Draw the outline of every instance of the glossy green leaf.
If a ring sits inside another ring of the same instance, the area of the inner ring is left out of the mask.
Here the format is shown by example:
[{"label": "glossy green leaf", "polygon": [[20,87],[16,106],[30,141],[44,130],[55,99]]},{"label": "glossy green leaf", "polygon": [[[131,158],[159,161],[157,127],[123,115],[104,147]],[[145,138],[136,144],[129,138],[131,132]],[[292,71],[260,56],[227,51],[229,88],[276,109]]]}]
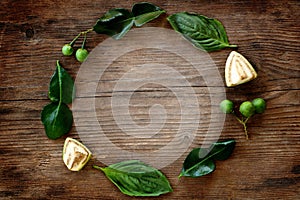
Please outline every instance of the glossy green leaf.
[{"label": "glossy green leaf", "polygon": [[234,141],[236,140],[224,140],[226,141],[217,142],[213,144],[212,148],[209,153],[210,157],[211,155],[214,160],[225,160],[229,158],[233,151],[235,147],[236,142]]},{"label": "glossy green leaf", "polygon": [[183,167],[179,176],[179,177],[183,176],[192,177],[198,177],[203,176],[212,172],[215,170],[215,166],[214,161],[217,160],[226,160],[232,153],[234,149],[235,145],[235,140],[225,140],[227,141],[222,141],[211,144],[213,145],[209,148],[196,148],[192,150],[186,158],[183,164]]},{"label": "glossy green leaf", "polygon": [[142,3],[137,3],[133,5],[132,10],[132,12],[135,17],[135,22],[134,20],[135,26],[139,27],[152,20],[158,17],[163,13],[165,13],[165,11],[161,9],[161,8],[150,3],[144,2],[140,2]]},{"label": "glossy green leaf", "polygon": [[166,177],[158,170],[150,166],[149,166],[142,162],[137,160],[131,160],[113,164],[105,168],[101,168],[95,165],[94,168],[101,170],[104,172],[108,179],[112,181],[119,189],[122,193],[131,196],[158,196],[165,193],[172,192],[172,189]]},{"label": "glossy green leaf", "polygon": [[96,33],[109,35],[115,39],[119,39],[123,37],[131,28],[134,24],[137,26],[141,26],[146,23],[158,17],[161,13],[166,12],[154,5],[149,3],[135,3],[131,11],[122,8],[118,8],[112,9],[107,12],[101,17],[97,21],[93,28]]},{"label": "glossy green leaf", "polygon": [[229,44],[226,32],[221,22],[215,19],[209,18],[205,16],[192,13],[185,12],[181,12],[172,15],[167,18],[174,30],[180,33],[196,47],[202,50],[209,52],[219,50],[228,47],[236,47],[236,45]]},{"label": "glossy green leaf", "polygon": [[72,126],[73,120],[72,112],[71,111],[66,104],[62,103],[52,102],[44,107],[41,114],[41,120],[44,126],[46,134],[50,139],[56,139],[68,133]]},{"label": "glossy green leaf", "polygon": [[97,33],[101,34],[105,34],[111,36],[115,39],[119,39],[123,37],[130,29],[133,25],[134,21],[134,17],[131,12],[125,9],[119,8],[115,8],[117,9],[112,9],[107,12],[100,18],[97,21],[93,28],[93,30]]},{"label": "glossy green leaf", "polygon": [[50,100],[53,102],[58,102],[60,101],[64,103],[68,104],[72,102],[74,97],[74,82],[71,76],[66,72],[64,68],[60,66],[59,61],[57,61],[56,68],[56,69],[51,79],[49,89],[48,95]]}]

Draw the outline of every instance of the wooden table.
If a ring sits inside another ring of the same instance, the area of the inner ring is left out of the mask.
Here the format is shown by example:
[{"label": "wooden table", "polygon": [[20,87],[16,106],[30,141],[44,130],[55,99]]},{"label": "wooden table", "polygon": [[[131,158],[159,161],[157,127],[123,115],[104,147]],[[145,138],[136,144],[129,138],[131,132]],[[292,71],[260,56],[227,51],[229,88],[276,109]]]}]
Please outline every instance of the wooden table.
[{"label": "wooden table", "polygon": [[[156,199],[300,199],[300,65],[299,52],[300,40],[299,1],[162,1],[154,0],[151,2],[165,9],[168,15],[182,11],[196,12],[220,20],[225,26],[230,42],[238,45],[238,49],[255,67],[259,75],[256,80],[234,88],[226,88],[227,97],[238,103],[258,97],[266,98],[267,108],[265,113],[254,117],[249,122],[250,141],[245,139],[241,125],[231,116],[227,116],[220,139],[234,138],[237,143],[233,154],[227,161],[218,161],[216,170],[211,174],[197,179],[187,178],[177,179],[183,161],[188,152],[187,151],[175,161],[161,170],[169,179],[174,191]],[[61,157],[64,140],[67,136],[80,139],[74,126],[68,135],[57,140],[51,140],[46,137],[40,118],[40,111],[49,101],[47,97],[48,85],[57,60],[61,61],[63,67],[75,78],[80,66],[74,57],[62,57],[60,48],[81,31],[91,28],[97,19],[109,9],[119,7],[130,8],[133,1],[31,1],[16,1],[2,0],[0,4],[0,47],[1,51],[0,88],[0,199],[141,199],[125,196],[100,172],[92,168],[93,163],[103,166],[100,159],[93,158],[81,172],[71,172],[64,165]],[[133,104],[136,103],[141,109],[133,108],[131,114],[140,123],[149,122],[148,108],[154,98],[154,103],[166,100],[160,91],[153,89],[135,93]],[[103,100],[103,115],[107,121],[105,130],[115,144],[123,148],[128,148],[124,135],[119,139],[114,122],[105,106],[110,104],[106,97],[112,96],[109,89],[104,93],[99,93],[98,98]],[[209,53],[223,78],[226,58],[231,50],[225,50]],[[90,51],[108,37],[91,32],[88,37],[87,48]],[[148,24],[144,27],[162,27],[170,29],[165,14]],[[143,151],[148,145],[162,144],[157,138],[143,145],[137,142],[134,147],[134,140],[129,139],[135,150]],[[201,145],[203,138],[197,136],[188,150]],[[196,80],[190,79],[192,85],[201,100],[201,93]],[[115,74],[112,69],[108,74],[113,82]],[[178,117],[170,120],[179,125]],[[196,133],[201,135],[202,129]],[[165,133],[172,135],[172,131]]]}]

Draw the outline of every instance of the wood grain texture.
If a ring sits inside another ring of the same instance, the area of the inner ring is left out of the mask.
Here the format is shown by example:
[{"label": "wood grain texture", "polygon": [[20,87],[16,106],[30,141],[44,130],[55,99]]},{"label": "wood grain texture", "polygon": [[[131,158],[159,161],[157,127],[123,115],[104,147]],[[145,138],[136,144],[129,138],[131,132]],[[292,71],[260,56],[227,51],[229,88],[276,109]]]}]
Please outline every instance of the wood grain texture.
[{"label": "wood grain texture", "polygon": [[[300,37],[300,1],[178,1],[163,1],[153,0],[152,2],[167,10],[167,15],[177,12],[186,11],[195,12],[219,19],[225,26],[230,42],[238,45],[238,51],[246,57],[254,66],[258,73],[258,79],[234,88],[226,88],[227,97],[239,103],[245,100],[261,97],[267,100],[267,109],[264,114],[256,116],[249,121],[250,140],[246,141],[240,124],[231,116],[226,116],[225,125],[220,138],[234,138],[237,142],[236,148],[229,160],[217,162],[216,172],[197,179],[182,178],[178,181],[177,176],[187,152],[174,162],[161,170],[171,182],[174,192],[161,196],[155,199],[300,199],[300,59],[299,55]],[[140,199],[125,196],[116,189],[102,173],[92,168],[92,164],[104,165],[94,157],[82,171],[75,173],[67,170],[61,158],[64,137],[54,141],[47,138],[40,120],[40,111],[49,101],[47,97],[48,85],[55,66],[56,60],[60,60],[64,68],[75,78],[81,65],[72,57],[62,57],[61,52],[62,45],[72,40],[79,32],[90,28],[101,15],[109,9],[119,7],[130,8],[134,1],[90,1],[86,0],[76,1],[22,1],[2,0],[0,4],[0,124],[0,199]],[[104,130],[114,144],[124,149],[139,152],[150,152],[161,147],[172,139],[180,124],[180,106],[171,90],[160,85],[148,84],[134,92],[129,110],[134,121],[140,125],[150,124],[149,109],[153,104],[163,104],[169,115],[165,128],[153,138],[137,140],[130,138],[120,130],[113,118],[110,101],[114,84],[129,68],[131,60],[123,60],[124,68],[111,67],[106,71],[104,79],[100,84],[96,94],[98,108],[97,113]],[[207,129],[210,114],[208,92],[202,80],[189,67],[177,68],[187,78],[198,97],[204,119],[203,124],[197,131],[196,137],[189,149],[201,145],[203,141],[203,134]],[[223,78],[225,62],[230,49],[209,53]],[[92,33],[88,36],[87,49],[91,50],[108,37]],[[165,15],[144,26],[170,28]],[[147,52],[132,52],[134,58],[144,55],[145,61],[153,59]],[[79,139],[75,125],[67,136]],[[87,124],[87,130],[92,132]]]}]

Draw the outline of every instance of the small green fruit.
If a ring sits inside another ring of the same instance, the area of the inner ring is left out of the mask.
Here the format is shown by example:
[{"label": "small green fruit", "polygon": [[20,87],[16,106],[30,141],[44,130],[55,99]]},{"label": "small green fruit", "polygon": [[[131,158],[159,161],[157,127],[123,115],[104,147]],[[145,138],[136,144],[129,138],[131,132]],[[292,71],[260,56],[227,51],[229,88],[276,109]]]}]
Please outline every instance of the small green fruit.
[{"label": "small green fruit", "polygon": [[62,51],[63,55],[68,56],[72,55],[74,51],[73,47],[69,44],[65,44],[62,48]]},{"label": "small green fruit", "polygon": [[234,105],[232,101],[225,99],[227,100],[223,100],[220,104],[220,108],[223,113],[228,114],[233,112]]},{"label": "small green fruit", "polygon": [[76,59],[80,62],[84,62],[88,55],[88,51],[85,49],[79,48],[76,52]]},{"label": "small green fruit", "polygon": [[264,99],[260,98],[257,98],[253,100],[252,103],[253,104],[255,108],[255,112],[261,114],[259,113],[263,113],[265,111],[266,107],[266,103]]},{"label": "small green fruit", "polygon": [[255,108],[253,104],[251,103],[253,102],[248,101],[244,101],[246,102],[243,102],[240,106],[239,110],[240,112],[243,116],[248,118],[248,117],[252,116],[255,112]]}]

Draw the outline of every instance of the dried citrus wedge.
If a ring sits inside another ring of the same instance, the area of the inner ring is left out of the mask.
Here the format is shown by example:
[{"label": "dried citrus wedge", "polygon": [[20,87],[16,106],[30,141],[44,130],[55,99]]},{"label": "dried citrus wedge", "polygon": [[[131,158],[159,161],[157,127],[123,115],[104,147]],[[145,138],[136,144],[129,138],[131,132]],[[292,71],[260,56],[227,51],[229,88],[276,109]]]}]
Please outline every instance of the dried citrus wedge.
[{"label": "dried citrus wedge", "polygon": [[78,171],[84,167],[84,166],[89,160],[92,154],[88,148],[83,145],[83,144],[76,140],[68,137],[65,141],[63,151],[63,160],[68,169],[72,171]]},{"label": "dried citrus wedge", "polygon": [[225,78],[226,84],[229,88],[230,87],[242,84],[254,79],[258,76],[256,72],[252,66],[244,56],[243,56],[239,53],[235,51],[232,51],[229,55],[226,62],[225,71]]}]

